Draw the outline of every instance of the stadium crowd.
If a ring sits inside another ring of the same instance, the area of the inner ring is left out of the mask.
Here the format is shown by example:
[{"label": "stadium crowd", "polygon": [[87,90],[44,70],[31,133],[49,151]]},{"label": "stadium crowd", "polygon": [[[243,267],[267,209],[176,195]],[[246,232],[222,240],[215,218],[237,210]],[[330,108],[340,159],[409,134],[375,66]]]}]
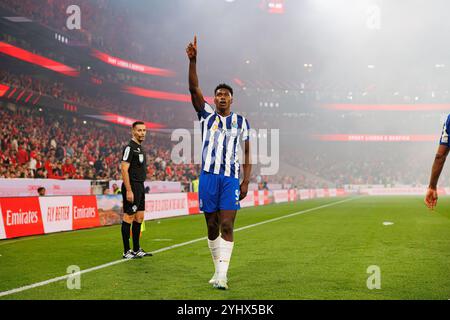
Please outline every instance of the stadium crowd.
[{"label": "stadium crowd", "polygon": [[[48,110],[33,110],[17,106],[15,111],[3,106],[0,110],[0,117],[2,121],[0,129],[0,178],[42,178],[65,179],[121,179],[120,164],[122,149],[130,137],[130,131],[126,128],[103,125],[99,123],[90,121],[86,123],[81,119],[70,115],[59,114]],[[170,157],[171,145],[170,137],[167,135],[151,133],[144,146],[147,151],[147,180],[178,181],[187,186],[197,176],[199,167],[193,164],[183,165],[174,164]]]}]

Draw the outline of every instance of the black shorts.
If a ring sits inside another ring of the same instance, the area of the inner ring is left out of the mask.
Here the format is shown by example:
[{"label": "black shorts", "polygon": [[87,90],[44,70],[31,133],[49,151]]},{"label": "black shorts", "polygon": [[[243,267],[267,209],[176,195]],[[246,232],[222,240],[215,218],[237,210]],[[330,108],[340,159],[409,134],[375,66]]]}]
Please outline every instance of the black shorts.
[{"label": "black shorts", "polygon": [[136,182],[130,181],[131,187],[134,197],[134,202],[132,203],[126,200],[126,189],[124,184],[122,184],[121,190],[122,188],[123,208],[123,212],[132,215],[139,211],[145,211],[145,191],[143,182]]}]

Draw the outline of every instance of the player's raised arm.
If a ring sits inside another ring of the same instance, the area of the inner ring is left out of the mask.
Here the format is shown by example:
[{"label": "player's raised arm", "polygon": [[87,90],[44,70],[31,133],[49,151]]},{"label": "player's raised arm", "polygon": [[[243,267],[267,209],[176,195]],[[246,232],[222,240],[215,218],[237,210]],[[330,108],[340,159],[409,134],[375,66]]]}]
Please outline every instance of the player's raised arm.
[{"label": "player's raised arm", "polygon": [[450,149],[447,145],[441,144],[439,146],[433,163],[429,186],[425,198],[425,203],[428,208],[432,209],[436,206],[438,197],[437,190],[437,184],[448,154]]},{"label": "player's raised arm", "polygon": [[194,43],[190,42],[186,49],[186,52],[189,59],[189,89],[191,96],[191,100],[194,107],[197,112],[201,112],[204,108],[204,100],[203,95],[200,89],[199,84],[196,67],[197,51],[197,39],[195,35],[194,39]]}]

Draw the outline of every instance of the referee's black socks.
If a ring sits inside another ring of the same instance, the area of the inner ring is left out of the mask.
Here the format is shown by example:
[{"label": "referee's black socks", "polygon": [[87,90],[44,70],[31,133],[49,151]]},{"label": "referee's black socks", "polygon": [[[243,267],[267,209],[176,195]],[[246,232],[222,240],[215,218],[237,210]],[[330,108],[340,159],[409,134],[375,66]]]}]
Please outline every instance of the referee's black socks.
[{"label": "referee's black socks", "polygon": [[[122,225],[121,230],[124,248],[124,253],[126,253],[129,249],[130,251],[129,237],[130,239],[130,230],[131,224],[128,223],[124,221],[122,221]],[[133,233],[134,235],[134,231],[133,229]]]},{"label": "referee's black socks", "polygon": [[135,252],[136,252],[140,249],[139,238],[140,240],[141,224],[135,221],[133,221],[132,228],[133,250]]}]

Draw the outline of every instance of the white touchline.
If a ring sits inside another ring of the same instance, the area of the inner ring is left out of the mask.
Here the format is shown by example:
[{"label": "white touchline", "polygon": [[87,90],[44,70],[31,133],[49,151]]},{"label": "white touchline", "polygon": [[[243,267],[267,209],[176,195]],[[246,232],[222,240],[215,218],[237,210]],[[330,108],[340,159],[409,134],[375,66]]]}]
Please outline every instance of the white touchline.
[{"label": "white touchline", "polygon": [[[267,220],[257,223],[239,228],[235,229],[234,232],[235,232],[251,228],[257,226],[272,222],[291,217],[324,208],[346,202],[361,198],[362,197],[353,197],[323,205],[321,206],[315,207],[297,212],[279,217]],[[24,291],[49,284],[67,279],[72,276],[73,278],[73,274],[66,275],[54,278],[44,281],[21,287],[6,291],[0,292],[0,297],[5,296]],[[118,264],[129,261],[131,261],[127,259],[121,259],[94,267],[80,271],[77,275],[86,273],[105,268]],[[153,254],[162,252],[166,251],[191,244],[196,242],[203,241],[207,239],[207,237],[203,237],[196,239],[178,244],[152,251]]]}]

